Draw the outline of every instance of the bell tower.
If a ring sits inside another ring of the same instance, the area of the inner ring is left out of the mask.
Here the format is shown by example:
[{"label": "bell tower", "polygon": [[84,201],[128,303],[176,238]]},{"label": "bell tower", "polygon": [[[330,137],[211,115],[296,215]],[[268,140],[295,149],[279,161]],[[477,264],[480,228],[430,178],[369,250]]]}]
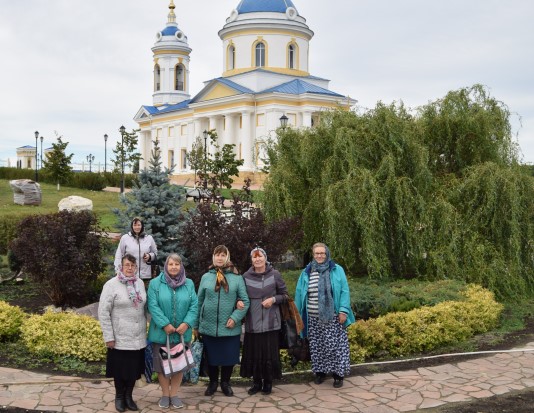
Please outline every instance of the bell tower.
[{"label": "bell tower", "polygon": [[153,105],[158,106],[166,104],[175,104],[190,99],[189,90],[189,66],[191,49],[188,44],[187,37],[179,28],[176,20],[174,0],[170,0],[167,25],[164,29],[156,34],[156,41],[151,50],[153,51]]}]

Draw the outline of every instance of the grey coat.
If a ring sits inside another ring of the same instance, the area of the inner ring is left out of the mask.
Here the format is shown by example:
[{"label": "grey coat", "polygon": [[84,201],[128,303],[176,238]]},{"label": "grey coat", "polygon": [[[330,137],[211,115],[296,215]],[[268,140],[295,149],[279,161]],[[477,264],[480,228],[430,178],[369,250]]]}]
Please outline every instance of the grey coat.
[{"label": "grey coat", "polygon": [[147,298],[143,282],[137,278],[137,283],[143,302],[138,304],[137,309],[133,304],[128,295],[127,287],[118,280],[117,276],[106,282],[103,288],[99,303],[98,316],[105,342],[115,341],[115,348],[119,350],[139,350],[146,347],[147,326],[146,311]]},{"label": "grey coat", "polygon": [[[278,330],[281,328],[281,317],[279,305],[287,300],[287,289],[284,281],[280,273],[268,264],[264,273],[257,274],[252,266],[243,276],[250,301],[250,307],[246,317],[245,328],[245,333],[261,333],[269,331]],[[271,297],[275,297],[275,304],[269,308],[264,308],[262,305],[263,300]]]}]

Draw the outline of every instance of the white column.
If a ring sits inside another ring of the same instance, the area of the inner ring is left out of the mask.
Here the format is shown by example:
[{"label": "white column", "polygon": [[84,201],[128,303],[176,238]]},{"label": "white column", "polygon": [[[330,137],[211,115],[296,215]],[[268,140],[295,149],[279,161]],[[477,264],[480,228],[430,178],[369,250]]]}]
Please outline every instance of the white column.
[{"label": "white column", "polygon": [[251,171],[253,168],[252,154],[254,134],[252,128],[252,121],[251,112],[242,112],[241,150],[241,154],[243,158],[244,162],[242,169],[246,171]]}]

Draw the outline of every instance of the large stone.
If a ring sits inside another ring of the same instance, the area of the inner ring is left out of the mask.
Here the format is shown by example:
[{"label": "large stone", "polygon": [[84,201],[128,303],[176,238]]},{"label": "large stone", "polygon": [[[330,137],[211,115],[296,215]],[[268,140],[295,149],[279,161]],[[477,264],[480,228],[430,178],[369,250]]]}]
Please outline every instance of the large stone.
[{"label": "large stone", "polygon": [[42,197],[41,193],[41,189],[39,183],[29,179],[20,179],[16,180],[12,180],[9,182],[14,194],[14,203],[20,205],[40,205]]},{"label": "large stone", "polygon": [[59,211],[66,210],[72,212],[76,212],[84,210],[93,210],[93,202],[89,199],[78,196],[70,196],[62,199],[58,204]]}]

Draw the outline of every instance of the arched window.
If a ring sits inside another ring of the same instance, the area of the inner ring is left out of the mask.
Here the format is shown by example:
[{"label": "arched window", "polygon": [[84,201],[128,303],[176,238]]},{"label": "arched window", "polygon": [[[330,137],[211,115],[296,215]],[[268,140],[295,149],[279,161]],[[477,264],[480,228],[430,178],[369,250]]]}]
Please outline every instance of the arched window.
[{"label": "arched window", "polygon": [[231,45],[228,49],[228,70],[232,70],[235,69],[235,46]]},{"label": "arched window", "polygon": [[290,69],[295,69],[296,67],[296,49],[294,45],[292,43],[288,48],[288,65]]},{"label": "arched window", "polygon": [[154,68],[154,89],[155,91],[159,91],[161,86],[161,73],[160,68],[158,64],[156,64]]},{"label": "arched window", "polygon": [[175,90],[182,91],[186,90],[185,89],[185,69],[183,65],[182,64],[178,64],[175,68]]},{"label": "arched window", "polygon": [[255,66],[258,67],[264,67],[265,65],[265,47],[264,43],[260,42],[255,46]]}]

